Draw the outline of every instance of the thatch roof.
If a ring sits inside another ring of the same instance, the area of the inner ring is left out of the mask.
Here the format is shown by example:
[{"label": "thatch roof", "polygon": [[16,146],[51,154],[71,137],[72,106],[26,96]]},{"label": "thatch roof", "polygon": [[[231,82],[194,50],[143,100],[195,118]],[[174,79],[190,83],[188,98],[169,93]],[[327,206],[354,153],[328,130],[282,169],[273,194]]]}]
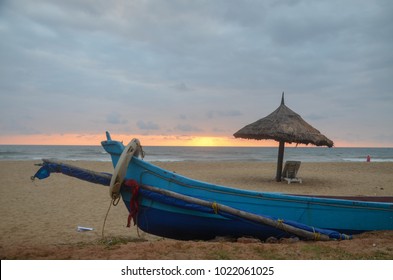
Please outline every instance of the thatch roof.
[{"label": "thatch roof", "polygon": [[333,141],[329,139],[301,118],[302,117],[293,111],[284,104],[284,94],[281,103],[281,104],[276,110],[266,117],[259,120],[244,127],[235,133],[233,134],[237,138],[241,138],[261,140],[264,139],[272,139],[280,142],[308,144],[312,144],[318,146],[324,146],[333,147]]}]

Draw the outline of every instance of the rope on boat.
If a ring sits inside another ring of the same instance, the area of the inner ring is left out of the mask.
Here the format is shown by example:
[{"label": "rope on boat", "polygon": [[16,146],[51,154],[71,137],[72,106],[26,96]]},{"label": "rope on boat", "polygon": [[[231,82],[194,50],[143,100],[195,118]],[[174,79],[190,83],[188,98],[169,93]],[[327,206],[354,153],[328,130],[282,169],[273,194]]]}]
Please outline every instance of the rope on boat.
[{"label": "rope on boat", "polygon": [[284,226],[283,228],[284,220],[282,219],[277,219],[277,226],[276,227],[280,229],[285,231]]},{"label": "rope on boat", "polygon": [[318,232],[316,232],[314,227],[312,227],[313,232],[314,236],[314,240],[316,241],[320,240],[320,238],[321,234]]},{"label": "rope on boat", "polygon": [[113,203],[113,200],[112,200],[109,205],[108,209],[105,216],[102,228],[102,230],[101,235],[103,239],[104,237],[104,232],[106,221],[110,211],[111,207]]},{"label": "rope on boat", "polygon": [[211,205],[215,214],[218,214],[219,210],[219,204],[215,202],[213,202],[212,205]]}]

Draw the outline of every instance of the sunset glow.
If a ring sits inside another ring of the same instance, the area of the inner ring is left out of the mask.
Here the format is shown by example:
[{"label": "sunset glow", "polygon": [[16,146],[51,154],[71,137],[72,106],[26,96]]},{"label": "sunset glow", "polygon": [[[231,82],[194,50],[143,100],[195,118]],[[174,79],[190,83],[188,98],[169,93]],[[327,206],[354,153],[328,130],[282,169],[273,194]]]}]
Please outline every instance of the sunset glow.
[{"label": "sunset glow", "polygon": [[[187,136],[175,135],[167,136],[157,135],[134,135],[112,134],[112,139],[122,141],[127,144],[132,138],[137,138],[141,141],[142,145],[149,146],[273,146],[277,146],[277,142],[269,140],[263,141],[240,139],[236,139],[232,137],[220,137],[198,136]],[[46,135],[32,135],[26,136],[22,135],[6,136],[0,136],[0,144],[7,145],[100,145],[101,141],[105,140],[105,134],[99,134],[84,135],[78,134],[66,134],[62,135],[58,134],[50,134]]]},{"label": "sunset glow", "polygon": [[[127,143],[134,138],[138,138],[144,146],[206,146],[241,147],[278,147],[278,142],[271,140],[257,140],[237,139],[233,137],[202,136],[166,135],[138,135],[112,134],[112,139]],[[38,134],[36,135],[22,135],[0,136],[0,145],[100,145],[101,141],[105,140],[105,134],[88,134],[84,135],[80,134]],[[376,143],[368,142],[363,142],[351,143],[347,141],[337,140],[334,146],[337,147],[385,147]],[[296,144],[285,143],[287,147],[296,146]],[[302,147],[307,145],[298,145]],[[313,145],[309,145],[310,147],[314,147]]]}]

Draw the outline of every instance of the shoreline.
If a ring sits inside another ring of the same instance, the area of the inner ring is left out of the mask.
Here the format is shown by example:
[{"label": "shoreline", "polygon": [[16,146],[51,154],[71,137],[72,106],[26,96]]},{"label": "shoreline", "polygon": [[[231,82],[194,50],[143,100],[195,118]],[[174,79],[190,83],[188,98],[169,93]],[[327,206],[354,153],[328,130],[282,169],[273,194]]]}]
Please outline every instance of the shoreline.
[{"label": "shoreline", "polygon": [[[269,163],[277,161],[277,147],[204,147],[182,146],[143,146],[146,153],[146,158],[149,162],[160,161],[158,162],[177,161],[185,162],[190,161],[252,161]],[[5,160],[38,160],[42,158],[55,158],[59,160],[82,161],[110,161],[110,157],[101,146],[22,146],[0,146],[0,161]],[[393,148],[378,148],[374,147],[364,148],[335,148],[331,149],[322,147],[313,147],[286,147],[285,152],[285,156],[286,160],[299,160],[303,162],[328,162],[332,163],[341,162],[366,162],[368,154],[373,162],[393,162]]]},{"label": "shoreline", "polygon": [[[33,164],[42,162],[38,161],[0,161],[0,209],[3,214],[0,223],[0,251],[2,256],[9,254],[13,247],[18,248],[22,247],[75,246],[79,244],[89,244],[101,239],[102,226],[111,200],[107,187],[86,182],[61,174],[53,174],[48,179],[31,182],[30,178],[39,168]],[[187,177],[220,185],[258,191],[292,193],[296,194],[393,196],[393,163],[302,163],[298,174],[303,180],[302,184],[288,184],[284,182],[278,183],[274,181],[276,163],[252,162],[197,162],[155,162],[154,164]],[[104,233],[106,237],[123,237],[139,239],[136,227],[126,228],[128,212],[122,202],[116,207],[111,207],[106,223]],[[113,168],[111,162],[67,161],[75,165],[95,171],[113,173]],[[140,232],[141,239],[154,244],[163,244],[163,238]],[[77,232],[77,226],[92,227],[93,231]],[[393,253],[393,234],[388,234],[392,250]],[[203,241],[199,246],[205,246]],[[138,246],[138,242],[131,245]]]}]

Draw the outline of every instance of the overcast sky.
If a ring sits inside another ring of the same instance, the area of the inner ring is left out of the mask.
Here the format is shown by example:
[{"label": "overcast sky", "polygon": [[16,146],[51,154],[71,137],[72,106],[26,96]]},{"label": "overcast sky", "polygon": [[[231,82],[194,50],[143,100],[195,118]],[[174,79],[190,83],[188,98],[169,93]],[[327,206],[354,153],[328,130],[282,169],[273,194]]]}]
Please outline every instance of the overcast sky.
[{"label": "overcast sky", "polygon": [[393,146],[393,1],[353,0],[322,1],[310,0],[235,1],[125,0],[121,1],[75,0],[60,1],[0,0],[0,137],[58,134],[103,134],[106,129],[114,134],[176,136],[216,136],[229,137],[240,128],[269,114],[279,106],[282,92],[285,92],[286,105],[299,114],[308,122],[339,145]]}]

